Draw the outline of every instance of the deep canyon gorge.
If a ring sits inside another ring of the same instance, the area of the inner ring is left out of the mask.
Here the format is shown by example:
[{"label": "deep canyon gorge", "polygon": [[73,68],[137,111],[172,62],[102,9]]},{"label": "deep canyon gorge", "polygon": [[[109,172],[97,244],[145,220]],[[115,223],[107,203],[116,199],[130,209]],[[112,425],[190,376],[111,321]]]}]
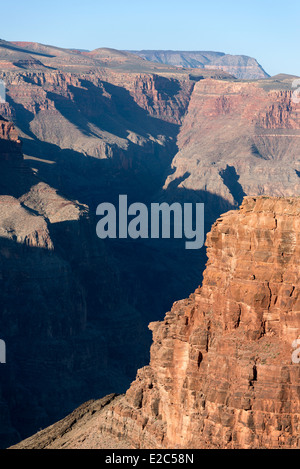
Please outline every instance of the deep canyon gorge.
[{"label": "deep canyon gorge", "polygon": [[[196,63],[197,69],[159,56],[142,57],[128,52],[102,48],[91,52],[64,49],[33,43],[0,41],[0,78],[6,85],[6,102],[0,104],[0,336],[7,344],[7,364],[0,367],[0,447],[13,445],[61,419],[85,402],[74,414],[19,445],[25,447],[103,447],[103,442],[125,448],[299,447],[299,412],[300,368],[291,362],[292,342],[299,337],[300,316],[299,289],[300,104],[293,101],[293,77],[284,74],[269,78],[255,60],[218,56]],[[130,202],[205,203],[206,249],[188,252],[180,240],[99,240],[96,235],[96,206],[102,202],[116,203],[120,194],[127,194]]]}]

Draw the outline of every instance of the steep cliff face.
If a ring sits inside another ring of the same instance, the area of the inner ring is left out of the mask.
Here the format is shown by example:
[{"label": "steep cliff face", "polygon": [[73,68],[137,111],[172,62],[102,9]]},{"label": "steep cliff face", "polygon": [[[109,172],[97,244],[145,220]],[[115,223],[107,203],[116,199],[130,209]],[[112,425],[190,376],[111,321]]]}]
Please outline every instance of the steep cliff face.
[{"label": "steep cliff face", "polygon": [[[6,120],[1,119],[0,160],[1,177],[0,252],[1,298],[0,306],[1,338],[7,343],[8,363],[1,370],[1,401],[0,446],[6,446],[57,420],[85,400],[114,391],[123,393],[135,375],[137,368],[147,362],[151,337],[146,327],[153,315],[165,310],[160,304],[171,299],[178,286],[169,276],[170,266],[162,267],[154,262],[151,273],[144,269],[145,259],[158,257],[155,250],[146,251],[142,248],[139,255],[135,246],[106,246],[96,236],[95,206],[102,201],[115,201],[119,193],[142,194],[142,199],[162,183],[164,170],[168,165],[176,145],[175,138],[194,83],[188,79],[167,78],[147,74],[98,70],[87,75],[53,70],[19,70],[0,74],[6,85],[7,102],[0,104],[1,112],[9,119],[13,119],[19,130]],[[151,306],[145,297],[145,285],[151,285],[153,281],[172,286],[170,292],[161,291]],[[24,159],[18,134],[22,136]]]},{"label": "steep cliff face", "polygon": [[300,211],[300,199],[253,198],[247,197],[239,211],[227,213],[217,221],[207,239],[208,261],[202,286],[188,299],[175,303],[163,322],[150,324],[153,335],[150,366],[139,371],[136,379],[124,398],[113,407],[102,421],[102,431],[110,431],[135,447],[149,448],[255,448],[299,447],[300,385],[300,366],[292,362],[293,341],[300,337],[299,245],[300,231],[299,219]]},{"label": "steep cliff face", "polygon": [[[151,74],[97,70],[92,73],[86,74],[53,71],[2,73],[1,77],[7,86],[7,103],[0,105],[0,112],[8,119],[13,119],[19,130],[23,142],[24,152],[32,167],[39,172],[41,177],[59,189],[69,198],[76,198],[85,203],[99,204],[104,194],[125,190],[122,186],[126,185],[126,191],[153,191],[153,181],[158,189],[172,158],[176,152],[176,138],[179,126],[186,111],[194,83],[186,77],[167,77]],[[74,191],[74,180],[81,189]],[[107,187],[111,178],[113,187]]]},{"label": "steep cliff face", "polygon": [[[5,447],[43,426],[51,423],[82,402],[98,393],[97,386],[106,387],[106,394],[113,388],[123,389],[136,371],[135,359],[146,354],[134,337],[143,336],[143,342],[147,341],[146,332],[143,328],[144,320],[136,309],[129,304],[112,256],[96,236],[95,225],[87,206],[61,196],[58,191],[38,178],[23,159],[20,140],[13,125],[2,118],[0,122],[0,189],[0,338],[6,342],[7,363],[0,368],[0,447]],[[116,359],[118,348],[127,346],[127,357]],[[122,319],[122,335],[116,332]],[[93,378],[94,384],[86,385]]]},{"label": "steep cliff face", "polygon": [[178,145],[179,151],[172,161],[174,172],[166,179],[165,188],[171,192],[174,184],[178,191],[189,191],[194,194],[194,198],[207,198],[210,193],[229,205],[238,206],[246,195],[291,196],[300,194],[299,173],[299,141],[300,135],[299,104],[292,102],[291,79],[281,83],[270,81],[251,83],[233,82],[222,82],[214,80],[204,80],[196,83],[185,118],[178,137]]},{"label": "steep cliff face", "polygon": [[215,223],[207,239],[208,261],[202,285],[189,298],[175,303],[163,321],[150,324],[153,335],[150,365],[138,371],[137,377],[125,395],[109,400],[104,408],[99,400],[98,410],[91,413],[96,403],[86,404],[83,420],[70,429],[67,419],[21,443],[18,448],[129,448],[299,448],[300,388],[300,365],[292,359],[294,341],[300,338],[300,295],[299,284],[300,198],[288,198],[246,197],[239,211],[227,212]]},{"label": "steep cliff face", "polygon": [[[148,322],[159,319],[175,300],[184,297],[199,284],[205,260],[205,250],[189,252],[168,243],[131,241],[101,242],[96,236],[95,207],[102,202],[118,202],[119,194],[128,194],[130,200],[144,202],[172,200],[186,202],[190,200],[206,202],[207,229],[222,211],[238,206],[245,194],[293,195],[299,193],[299,110],[291,100],[291,83],[281,79],[254,83],[238,82],[221,70],[183,70],[148,62],[109,50],[98,50],[87,54],[34,44],[4,44],[0,43],[0,56],[9,62],[11,68],[2,64],[0,77],[6,84],[7,103],[0,104],[0,113],[15,123],[23,142],[24,160],[16,131],[7,121],[1,121],[0,160],[1,217],[0,224],[0,263],[2,279],[0,319],[10,355],[1,396],[2,415],[11,414],[13,426],[23,437],[56,420],[87,399],[113,392],[124,392],[140,367],[147,363],[151,338],[147,328]],[[31,57],[41,62],[42,66],[31,64]]]},{"label": "steep cliff face", "polygon": [[[21,144],[16,130],[11,123],[1,119],[0,158],[1,175],[0,180],[1,193],[0,198],[0,327],[1,337],[7,344],[7,364],[2,366],[0,372],[0,391],[2,408],[6,410],[0,414],[0,446],[2,447],[20,438],[23,432],[36,428],[37,420],[49,418],[48,410],[42,409],[41,400],[49,400],[54,388],[46,390],[44,380],[51,376],[56,360],[51,349],[55,342],[64,342],[67,338],[82,332],[86,321],[86,308],[83,291],[77,279],[73,277],[70,263],[57,254],[52,223],[78,223],[85,213],[85,208],[61,198],[54,189],[38,181],[23,159]],[[35,198],[41,200],[44,193],[48,194],[41,203],[47,207],[48,214],[44,213],[29,202],[31,191],[37,194]],[[56,220],[50,220],[50,210],[55,210]],[[56,383],[59,379],[60,371],[55,375]],[[53,290],[53,296],[48,295],[49,289]],[[24,198],[19,198],[25,192]],[[66,356],[67,362],[71,358]]]}]

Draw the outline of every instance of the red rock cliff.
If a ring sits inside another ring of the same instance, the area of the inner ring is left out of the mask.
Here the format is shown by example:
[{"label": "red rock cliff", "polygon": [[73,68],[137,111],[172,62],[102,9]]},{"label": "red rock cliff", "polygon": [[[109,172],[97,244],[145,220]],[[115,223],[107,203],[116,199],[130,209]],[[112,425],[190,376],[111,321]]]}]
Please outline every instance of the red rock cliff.
[{"label": "red rock cliff", "polygon": [[291,82],[282,82],[278,90],[276,81],[251,83],[241,82],[225,82],[207,79],[196,83],[189,106],[178,136],[178,152],[171,163],[175,171],[166,179],[165,188],[169,188],[176,180],[180,182],[178,188],[193,191],[205,191],[217,195],[233,205],[240,204],[243,195],[290,196],[300,195],[299,172],[299,139],[300,135],[299,104],[292,102]]},{"label": "red rock cliff", "polygon": [[292,342],[300,336],[300,297],[299,280],[300,198],[257,198],[247,197],[239,211],[229,212],[218,219],[207,239],[208,262],[202,287],[187,299],[175,303],[163,322],[150,324],[153,335],[150,365],[140,370],[135,381],[124,398],[118,401],[102,416],[100,425],[104,434],[110,433],[136,448],[283,448],[300,447],[300,365],[292,362]]}]

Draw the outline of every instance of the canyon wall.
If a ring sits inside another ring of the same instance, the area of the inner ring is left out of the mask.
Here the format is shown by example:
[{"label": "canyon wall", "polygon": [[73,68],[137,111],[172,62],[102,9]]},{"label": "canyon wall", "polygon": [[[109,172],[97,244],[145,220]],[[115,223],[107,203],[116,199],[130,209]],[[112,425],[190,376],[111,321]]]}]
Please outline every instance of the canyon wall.
[{"label": "canyon wall", "polygon": [[[0,338],[6,342],[7,363],[0,368],[0,446],[5,447],[40,428],[53,422],[88,398],[98,394],[99,389],[106,388],[107,394],[113,387],[120,391],[126,387],[140,360],[145,361],[147,354],[140,342],[147,343],[148,335],[144,325],[145,320],[133,305],[128,303],[129,296],[120,280],[120,274],[112,255],[95,235],[95,224],[86,205],[64,198],[57,190],[38,178],[23,158],[21,144],[16,130],[10,122],[0,118],[0,166],[1,170],[0,185]],[[118,351],[120,347],[127,347],[127,355],[119,358]],[[122,323],[122,334],[117,332]]]},{"label": "canyon wall", "polygon": [[8,364],[1,371],[2,446],[22,438],[57,420],[86,400],[114,392],[124,393],[136,375],[136,369],[148,363],[151,335],[147,328],[150,321],[161,320],[174,301],[185,297],[199,285],[206,260],[205,250],[187,251],[174,240],[112,240],[100,241],[96,235],[96,206],[102,202],[118,202],[119,194],[127,194],[130,202],[205,202],[206,232],[222,212],[238,207],[245,195],[291,196],[299,194],[299,108],[291,101],[292,79],[284,77],[253,82],[240,82],[221,70],[184,70],[162,64],[154,64],[129,54],[103,49],[85,53],[26,43],[10,44],[0,41],[0,78],[5,82],[7,102],[0,104],[0,112],[7,120],[0,120],[0,188],[1,202],[0,239],[0,260],[2,280],[0,311],[1,339],[7,340]]},{"label": "canyon wall", "polygon": [[[144,269],[145,259],[156,259],[158,250],[124,244],[113,246],[99,240],[96,235],[95,206],[104,201],[116,201],[120,192],[144,199],[163,183],[163,173],[175,151],[177,129],[187,106],[194,83],[188,80],[182,84],[175,80],[156,76],[111,73],[111,83],[100,79],[99,73],[88,76],[52,71],[20,71],[1,74],[7,88],[7,102],[0,105],[1,112],[16,124],[1,119],[0,162],[1,218],[0,222],[1,266],[2,283],[0,316],[2,337],[7,343],[8,363],[1,371],[3,418],[0,423],[1,447],[6,446],[61,418],[84,400],[114,391],[123,392],[131,382],[138,367],[147,362],[151,337],[146,327],[152,317],[158,318],[178,288],[178,274],[173,268],[174,260],[162,267],[154,262],[150,271]],[[144,294],[146,286],[155,283],[166,284],[151,306]],[[173,279],[169,275],[170,269],[174,270]]]},{"label": "canyon wall", "polygon": [[[19,131],[22,139],[25,156],[42,178],[62,191],[66,197],[78,199],[95,207],[107,193],[110,198],[112,193],[123,190],[135,194],[143,190],[148,198],[153,191],[153,182],[159,188],[162,184],[162,180],[176,151],[176,138],[179,126],[186,111],[194,82],[186,78],[181,80],[170,77],[138,73],[125,73],[103,70],[88,74],[78,74],[54,71],[47,72],[6,72],[1,74],[1,78],[7,85],[7,103],[0,105],[0,113],[8,119],[13,120]],[[78,184],[74,191],[75,179]]]},{"label": "canyon wall", "polygon": [[122,400],[110,409],[100,423],[103,432],[107,431],[138,448],[260,448],[299,447],[300,389],[300,366],[292,362],[293,341],[300,338],[299,244],[300,236],[300,198],[260,198],[246,197],[239,211],[226,213],[214,225],[207,239],[208,261],[202,285],[188,299],[176,302],[162,323],[152,323],[153,341],[150,366],[140,370],[135,381]]},{"label": "canyon wall", "polygon": [[[300,364],[292,358],[294,341],[300,338],[300,295],[299,284],[300,198],[246,197],[239,210],[226,213],[217,220],[207,238],[208,261],[202,285],[188,298],[175,303],[162,322],[150,323],[153,334],[150,365],[138,371],[136,379],[124,396],[108,396],[104,406],[102,401],[87,403],[66,419],[22,442],[15,448],[142,448],[159,449],[220,448],[224,449],[277,448],[299,448],[300,427]],[[76,415],[75,425],[70,426]]]},{"label": "canyon wall", "polygon": [[207,79],[195,84],[187,112],[180,130],[177,141],[179,150],[171,165],[173,171],[166,180],[164,187],[170,198],[175,189],[176,195],[189,197],[193,200],[207,201],[207,208],[213,212],[212,223],[218,210],[225,211],[240,204],[245,195],[287,196],[300,195],[299,170],[300,107],[298,103],[292,101],[291,80],[284,81],[279,85],[276,81],[251,83],[220,81]]}]

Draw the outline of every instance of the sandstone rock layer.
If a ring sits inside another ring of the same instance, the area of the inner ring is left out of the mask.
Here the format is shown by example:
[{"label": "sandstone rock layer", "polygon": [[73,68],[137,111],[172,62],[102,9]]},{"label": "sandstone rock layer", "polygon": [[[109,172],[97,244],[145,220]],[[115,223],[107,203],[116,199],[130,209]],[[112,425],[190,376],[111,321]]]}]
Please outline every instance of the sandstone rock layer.
[{"label": "sandstone rock layer", "polygon": [[298,448],[300,443],[300,366],[292,358],[294,341],[300,337],[300,291],[299,284],[300,198],[288,198],[246,197],[239,211],[228,212],[217,220],[207,238],[208,261],[202,285],[189,298],[175,303],[162,322],[152,323],[153,339],[150,365],[139,370],[136,379],[124,396],[108,396],[106,403],[88,403],[76,412],[85,414],[74,427],[70,417],[21,443],[16,448],[180,448],[243,448]]},{"label": "sandstone rock layer", "polygon": [[177,182],[177,189],[198,193],[203,197],[204,192],[216,195],[233,206],[240,206],[244,195],[255,196],[261,195],[272,196],[300,196],[299,171],[300,154],[299,149],[300,127],[299,115],[300,105],[292,100],[292,80],[283,80],[280,85],[273,80],[258,81],[253,83],[212,80],[208,79],[196,83],[190,100],[188,109],[178,136],[178,152],[172,163],[173,172],[166,180],[165,186],[167,190]]},{"label": "sandstone rock layer", "polygon": [[102,433],[111,432],[137,448],[295,448],[300,446],[300,365],[292,362],[292,342],[300,337],[300,274],[299,270],[300,198],[258,198],[246,197],[239,211],[226,213],[215,223],[207,239],[208,261],[202,286],[186,300],[176,302],[164,321],[150,324],[153,335],[150,365],[138,371],[137,378],[121,401],[108,412],[102,423]]}]

